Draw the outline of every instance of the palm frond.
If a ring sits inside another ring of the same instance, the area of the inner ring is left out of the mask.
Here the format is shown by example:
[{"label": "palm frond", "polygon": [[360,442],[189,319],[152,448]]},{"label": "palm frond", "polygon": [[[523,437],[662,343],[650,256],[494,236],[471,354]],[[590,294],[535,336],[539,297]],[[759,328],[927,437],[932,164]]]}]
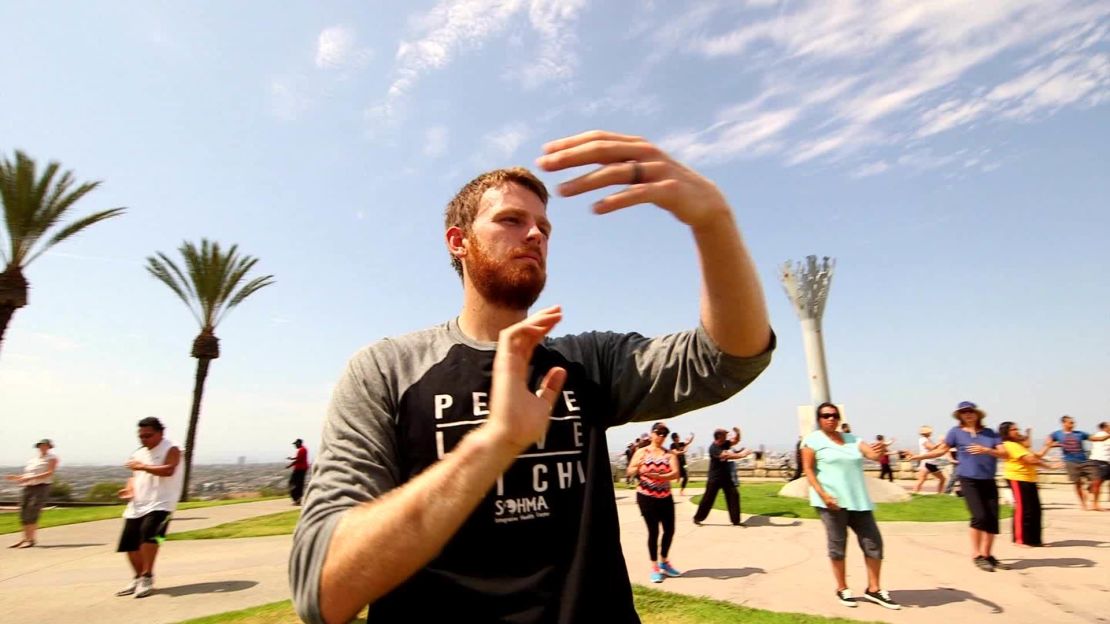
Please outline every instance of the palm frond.
[{"label": "palm frond", "polygon": [[[175,275],[180,275],[180,271],[172,261],[159,253],[160,258],[148,257],[146,269],[149,273],[168,287],[183,301],[190,312],[199,324],[202,321],[194,308],[187,282],[179,282]],[[167,266],[172,267],[172,272]]]},{"label": "palm frond", "polygon": [[[178,248],[183,261],[181,269],[163,254],[159,253],[161,271],[156,273],[148,266],[152,274],[172,288],[177,295],[188,303],[202,329],[214,330],[230,309],[236,306],[253,293],[274,282],[271,275],[255,278],[240,287],[247,275],[257,264],[256,258],[239,254],[237,244],[225,249],[217,242],[202,239],[199,245],[186,241]],[[148,258],[148,263],[153,264],[154,258]],[[178,287],[170,286],[171,281]]]},{"label": "palm frond", "polygon": [[50,162],[38,174],[35,161],[17,149],[14,159],[0,158],[0,201],[3,205],[4,219],[10,241],[10,252],[5,257],[10,264],[24,267],[55,245],[73,236],[93,224],[124,213],[122,208],[99,212],[64,227],[36,250],[37,245],[48,232],[57,225],[69,210],[81,199],[100,185],[99,181],[84,183],[74,188],[75,181],[71,171],[60,172],[60,163]]},{"label": "palm frond", "polygon": [[248,297],[259,290],[276,282],[271,274],[253,279],[241,288],[228,302],[226,307],[218,320],[222,321],[224,316],[233,308],[240,304]]},{"label": "palm frond", "polygon": [[63,241],[79,233],[86,228],[94,224],[119,215],[125,212],[125,208],[116,208],[92,214],[82,218],[66,226],[52,237],[46,244],[42,246],[24,262],[29,265],[35,259],[54,246]]}]

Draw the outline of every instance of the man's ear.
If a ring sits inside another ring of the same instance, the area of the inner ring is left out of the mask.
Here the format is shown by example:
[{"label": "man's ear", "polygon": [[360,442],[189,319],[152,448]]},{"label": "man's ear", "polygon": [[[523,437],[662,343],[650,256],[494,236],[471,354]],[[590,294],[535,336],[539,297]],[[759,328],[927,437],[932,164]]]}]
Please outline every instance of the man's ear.
[{"label": "man's ear", "polygon": [[452,226],[446,230],[445,237],[446,244],[451,255],[461,260],[466,256],[467,250],[465,243],[465,235],[462,229],[457,226]]}]

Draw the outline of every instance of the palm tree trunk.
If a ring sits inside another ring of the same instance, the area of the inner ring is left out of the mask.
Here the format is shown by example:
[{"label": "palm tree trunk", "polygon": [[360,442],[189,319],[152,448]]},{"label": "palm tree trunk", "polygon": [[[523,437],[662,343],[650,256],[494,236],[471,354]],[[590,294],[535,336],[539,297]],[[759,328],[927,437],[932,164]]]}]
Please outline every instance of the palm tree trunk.
[{"label": "palm tree trunk", "polygon": [[0,346],[2,346],[4,336],[8,325],[14,313],[17,308],[9,305],[0,305]]},{"label": "palm tree trunk", "polygon": [[193,399],[186,442],[184,481],[180,501],[184,502],[189,500],[189,488],[196,434],[204,388],[210,362],[210,358],[201,357],[197,359],[197,367],[193,395]]}]

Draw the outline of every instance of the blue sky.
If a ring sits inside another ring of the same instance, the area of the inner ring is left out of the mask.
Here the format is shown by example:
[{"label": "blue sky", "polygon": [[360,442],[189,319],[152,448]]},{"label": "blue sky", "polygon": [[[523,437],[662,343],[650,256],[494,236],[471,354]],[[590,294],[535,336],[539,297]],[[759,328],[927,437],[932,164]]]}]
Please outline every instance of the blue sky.
[{"label": "blue sky", "polygon": [[[811,254],[835,256],[838,264],[824,322],[832,392],[860,433],[884,433],[910,443],[918,425],[947,426],[956,401],[980,401],[994,424],[1009,418],[1045,433],[1067,412],[1085,429],[1110,416],[1100,390],[1110,369],[1109,295],[1103,270],[1110,199],[1110,7],[1104,2],[632,2],[447,0],[442,2],[231,3],[79,3],[59,9],[32,2],[0,4],[0,37],[14,56],[0,71],[0,148],[60,161],[82,178],[106,181],[77,212],[127,205],[129,212],[68,242],[30,266],[31,304],[15,314],[0,356],[0,464],[22,463],[39,437],[53,437],[63,460],[75,463],[121,463],[135,445],[134,422],[149,414],[165,419],[171,437],[184,440],[195,361],[187,355],[197,328],[182,303],[143,270],[145,256],[203,236],[238,245],[278,281],[232,312],[219,329],[224,356],[213,363],[199,432],[198,461],[280,461],[298,436],[315,448],[331,386],[351,352],[378,338],[424,327],[457,315],[461,290],[442,243],[442,208],[460,186],[485,168],[533,162],[545,141],[597,127],[646,135],[717,182],[729,198],[760,269],[780,345],[771,368],[742,395],[673,423],[705,440],[716,425],[740,424],[749,444],[787,445],[796,435],[795,410],[809,399],[798,323],[776,279],[778,265]],[[563,332],[605,329],[655,334],[696,324],[698,279],[690,234],[653,206],[595,217],[588,197],[554,201],[549,284],[538,305],[563,304]],[[613,430],[614,449],[645,427]]]}]

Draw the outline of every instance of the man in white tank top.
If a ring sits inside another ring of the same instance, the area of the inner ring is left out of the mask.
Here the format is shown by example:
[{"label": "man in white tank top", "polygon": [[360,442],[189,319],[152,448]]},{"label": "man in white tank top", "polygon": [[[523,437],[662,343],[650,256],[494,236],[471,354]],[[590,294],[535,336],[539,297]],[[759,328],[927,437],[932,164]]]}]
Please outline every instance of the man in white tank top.
[{"label": "man in white tank top", "polygon": [[117,551],[126,553],[134,572],[133,580],[115,595],[121,596],[133,595],[136,599],[144,597],[153,592],[153,569],[160,542],[164,540],[170,517],[181,495],[183,470],[179,470],[181,455],[180,449],[163,435],[164,427],[157,418],[147,417],[138,422],[138,435],[142,446],[132,454],[126,465],[133,473],[125,488],[119,492],[120,498],[129,501],[123,515],[125,523]]}]

